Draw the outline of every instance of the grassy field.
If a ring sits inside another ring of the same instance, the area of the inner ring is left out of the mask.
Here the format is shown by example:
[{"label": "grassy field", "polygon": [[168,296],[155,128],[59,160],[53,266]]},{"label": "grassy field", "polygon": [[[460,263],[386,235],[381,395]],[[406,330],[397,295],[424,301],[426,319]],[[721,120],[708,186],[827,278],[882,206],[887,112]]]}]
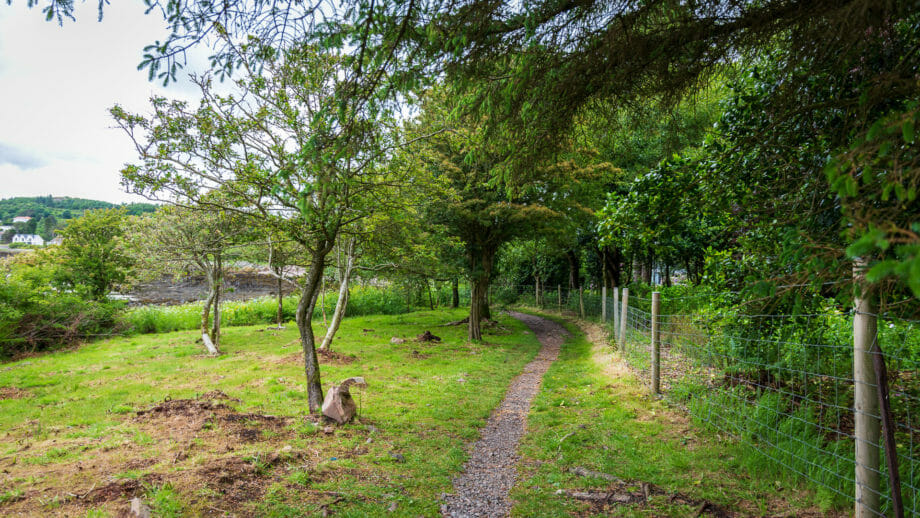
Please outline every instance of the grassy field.
[{"label": "grassy field", "polygon": [[[0,366],[0,471],[0,515],[114,516],[134,496],[145,496],[159,516],[219,516],[231,511],[238,516],[311,516],[329,509],[341,516],[366,516],[395,511],[398,516],[437,515],[440,493],[450,491],[450,477],[463,467],[466,446],[501,399],[507,385],[540,348],[532,334],[522,334],[523,324],[504,316],[499,327],[486,328],[485,344],[466,344],[464,326],[437,327],[442,323],[463,317],[462,310],[346,319],[334,343],[335,356],[320,358],[325,384],[356,375],[364,376],[370,387],[354,391],[360,418],[344,427],[330,427],[306,414],[301,354],[294,325],[282,331],[260,327],[225,328],[222,347],[227,354],[216,358],[205,356],[191,331],[108,340]],[[444,338],[441,344],[415,342],[414,337],[427,329]],[[404,344],[390,345],[393,336],[408,339]]]},{"label": "grassy field", "polygon": [[[222,357],[207,357],[192,331],[104,340],[78,348],[0,365],[0,515],[98,517],[119,515],[136,495],[144,498],[158,516],[377,516],[438,516],[443,494],[451,491],[451,480],[462,468],[468,447],[514,377],[540,348],[535,337],[515,320],[502,316],[499,325],[486,327],[484,344],[467,344],[465,326],[439,327],[464,315],[462,310],[346,319],[334,344],[335,355],[320,358],[325,385],[354,375],[364,375],[370,387],[354,391],[360,414],[353,424],[335,428],[304,412],[302,358],[294,325],[280,331],[266,326],[225,328]],[[687,516],[705,510],[746,515],[824,515],[811,494],[775,477],[760,478],[743,467],[738,446],[698,430],[684,416],[649,396],[620,359],[572,327],[573,334],[545,378],[530,416],[518,483],[512,494],[515,516]],[[420,343],[413,338],[427,329],[444,338],[442,343]],[[586,469],[616,477],[607,481]],[[391,337],[405,338],[405,344],[390,344]]]}]

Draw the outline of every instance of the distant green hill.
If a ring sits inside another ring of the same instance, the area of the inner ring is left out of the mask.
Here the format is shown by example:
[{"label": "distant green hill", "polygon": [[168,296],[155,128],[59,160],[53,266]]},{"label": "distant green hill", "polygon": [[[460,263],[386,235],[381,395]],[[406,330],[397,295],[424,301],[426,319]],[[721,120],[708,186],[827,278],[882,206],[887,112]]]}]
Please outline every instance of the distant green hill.
[{"label": "distant green hill", "polygon": [[67,220],[79,217],[87,210],[104,208],[123,207],[127,210],[128,214],[137,215],[148,212],[152,212],[157,209],[157,205],[146,203],[113,204],[105,201],[66,197],[54,197],[49,195],[37,197],[17,197],[5,199],[0,199],[0,224],[11,225],[14,217],[21,216],[28,216],[34,219],[18,230],[30,233],[36,233],[47,239],[51,238],[55,229],[63,227]]}]

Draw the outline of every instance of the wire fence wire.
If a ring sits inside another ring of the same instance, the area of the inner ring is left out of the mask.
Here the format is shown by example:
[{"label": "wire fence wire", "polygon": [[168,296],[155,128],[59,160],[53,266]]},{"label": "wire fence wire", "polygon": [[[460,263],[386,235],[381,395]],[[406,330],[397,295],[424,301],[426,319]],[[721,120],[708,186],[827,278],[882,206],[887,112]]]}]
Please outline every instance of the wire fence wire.
[{"label": "wire fence wire", "polygon": [[[877,402],[865,411],[855,410],[856,385],[862,385],[874,393],[878,388],[876,381],[854,380],[854,310],[811,314],[745,314],[738,311],[714,310],[707,304],[679,304],[662,296],[662,313],[657,316],[660,336],[660,384],[662,396],[713,428],[736,438],[788,473],[812,482],[816,490],[838,505],[856,505],[856,445],[878,451],[879,461],[859,466],[879,480],[877,488],[863,485],[862,514],[881,516],[893,516],[893,501],[881,435],[857,438],[856,421],[860,414],[877,423],[880,418]],[[889,393],[904,514],[910,517],[920,515],[920,322],[870,314],[877,319],[877,344],[887,365]],[[507,304],[522,304],[570,312],[587,319],[602,320],[617,338],[623,357],[651,389],[652,325],[651,300],[629,294],[625,314],[625,337],[619,337],[623,308],[623,296],[602,298],[598,291],[574,290],[553,286],[540,290],[525,286],[497,286],[492,297]]]}]

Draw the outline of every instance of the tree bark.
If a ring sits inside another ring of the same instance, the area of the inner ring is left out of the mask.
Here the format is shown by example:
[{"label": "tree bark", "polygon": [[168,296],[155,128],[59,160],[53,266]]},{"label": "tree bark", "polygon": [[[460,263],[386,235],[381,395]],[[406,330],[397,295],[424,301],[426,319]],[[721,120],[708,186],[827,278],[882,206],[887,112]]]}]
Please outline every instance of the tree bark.
[{"label": "tree bark", "polygon": [[581,286],[580,281],[578,257],[574,250],[569,250],[565,253],[569,264],[569,287],[570,291],[576,290]]},{"label": "tree bark", "polygon": [[281,330],[283,322],[283,280],[280,274],[277,278],[277,315],[276,319],[278,328]]},{"label": "tree bark", "polygon": [[330,350],[332,341],[339,327],[346,310],[350,294],[349,289],[349,283],[353,268],[354,260],[355,256],[354,251],[355,238],[352,238],[347,246],[345,263],[344,268],[341,272],[340,287],[338,297],[332,319],[327,330],[322,343],[319,349],[327,351]]},{"label": "tree bark", "polygon": [[482,340],[480,320],[484,318],[490,318],[490,313],[487,301],[487,295],[495,251],[490,249],[482,249],[471,252],[471,300],[468,333],[469,340]]},{"label": "tree bark", "polygon": [[621,251],[615,248],[611,250],[610,247],[604,247],[604,268],[606,273],[610,288],[620,287],[623,273],[621,264],[623,259]]},{"label": "tree bark", "polygon": [[215,260],[214,283],[214,299],[213,306],[214,320],[212,326],[212,330],[211,337],[215,347],[219,349],[220,343],[221,315],[220,307],[223,276],[222,261],[222,257],[218,254]]},{"label": "tree bark", "polygon": [[331,248],[328,242],[321,240],[313,251],[311,265],[307,273],[303,286],[301,298],[297,308],[296,319],[305,361],[305,370],[308,401],[308,408],[311,413],[317,413],[321,411],[323,399],[319,365],[315,347],[315,338],[312,326],[312,315],[315,308],[321,285],[326,256]]},{"label": "tree bark", "polygon": [[670,273],[670,265],[669,263],[665,263],[664,274],[664,286],[667,287],[671,287],[672,283]]},{"label": "tree bark", "polygon": [[460,303],[459,290],[459,279],[455,277],[452,282],[452,299],[451,308],[458,308]]},{"label": "tree bark", "polygon": [[652,271],[654,262],[652,256],[650,255],[642,261],[641,269],[642,275],[642,282],[648,285],[651,285],[652,277]]},{"label": "tree bark", "polygon": [[201,334],[203,343],[210,354],[215,355],[220,355],[218,336],[216,339],[213,330],[220,327],[217,318],[220,314],[215,311],[215,318],[214,327],[211,326],[211,315],[212,307],[217,307],[219,294],[216,282],[216,274],[217,262],[209,264],[205,263],[201,265],[206,268],[205,276],[208,281],[209,288],[209,292],[202,311],[201,322]]}]

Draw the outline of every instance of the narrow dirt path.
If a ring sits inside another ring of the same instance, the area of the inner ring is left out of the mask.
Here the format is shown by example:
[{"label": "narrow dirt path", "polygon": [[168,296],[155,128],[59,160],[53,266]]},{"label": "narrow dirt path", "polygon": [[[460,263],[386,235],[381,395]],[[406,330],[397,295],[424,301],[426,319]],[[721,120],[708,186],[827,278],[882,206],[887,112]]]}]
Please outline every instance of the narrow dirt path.
[{"label": "narrow dirt path", "polygon": [[526,419],[533,398],[537,393],[544,374],[552,363],[557,359],[561,345],[569,333],[559,324],[543,318],[522,313],[510,312],[511,316],[525,323],[536,335],[543,346],[535,359],[525,366],[523,373],[512,381],[503,401],[488,420],[480,438],[473,446],[469,460],[462,474],[453,481],[454,494],[448,496],[441,515],[451,517],[490,517],[507,516],[511,506],[508,496],[517,476],[515,466],[519,459],[517,452],[518,444],[525,432]]}]

